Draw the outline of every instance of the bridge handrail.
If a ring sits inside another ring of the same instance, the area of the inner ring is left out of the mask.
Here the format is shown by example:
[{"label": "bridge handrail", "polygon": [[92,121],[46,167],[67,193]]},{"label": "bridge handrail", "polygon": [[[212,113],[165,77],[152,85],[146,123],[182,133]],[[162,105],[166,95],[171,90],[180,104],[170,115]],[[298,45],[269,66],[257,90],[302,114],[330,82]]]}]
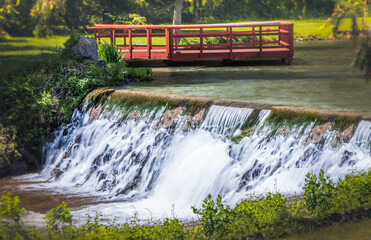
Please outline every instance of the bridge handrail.
[{"label": "bridge handrail", "polygon": [[[93,30],[95,38],[100,42],[101,38],[110,38],[111,42],[117,45],[121,51],[129,53],[125,57],[131,59],[133,58],[133,50],[147,48],[147,57],[151,59],[151,53],[152,49],[160,49],[162,46],[165,51],[168,59],[172,59],[172,55],[177,53],[176,51],[180,49],[185,50],[199,50],[199,54],[202,55],[204,50],[217,49],[217,50],[226,49],[232,53],[234,49],[249,48],[256,48],[261,53],[264,48],[284,47],[289,49],[289,55],[293,57],[293,23],[282,21],[273,21],[269,22],[258,22],[240,23],[218,24],[171,25],[134,25],[112,24],[98,24],[92,27],[86,29]],[[214,43],[204,42],[205,38],[224,38],[226,42]],[[186,43],[180,44],[180,39],[186,39],[191,37],[200,43],[193,44]],[[133,43],[133,38],[147,38],[146,44],[137,45]],[[164,38],[164,45],[152,45],[153,38]],[[247,42],[242,39],[242,42],[236,42],[235,37],[247,37],[252,39]],[[117,44],[116,38],[123,38],[123,44]],[[241,28],[247,28],[247,30],[241,30]],[[268,38],[273,37],[273,39]]]}]

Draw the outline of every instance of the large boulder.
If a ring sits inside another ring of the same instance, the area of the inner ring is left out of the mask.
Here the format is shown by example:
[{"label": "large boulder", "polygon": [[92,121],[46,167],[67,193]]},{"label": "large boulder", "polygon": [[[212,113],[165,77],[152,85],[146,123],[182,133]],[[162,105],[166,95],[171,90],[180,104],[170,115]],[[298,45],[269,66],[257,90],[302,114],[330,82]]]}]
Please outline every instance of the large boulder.
[{"label": "large boulder", "polygon": [[89,59],[97,62],[99,61],[98,56],[97,46],[94,40],[93,39],[89,39],[82,37],[81,36],[77,44],[74,45],[71,49],[72,54],[76,56],[79,56],[85,59]]}]

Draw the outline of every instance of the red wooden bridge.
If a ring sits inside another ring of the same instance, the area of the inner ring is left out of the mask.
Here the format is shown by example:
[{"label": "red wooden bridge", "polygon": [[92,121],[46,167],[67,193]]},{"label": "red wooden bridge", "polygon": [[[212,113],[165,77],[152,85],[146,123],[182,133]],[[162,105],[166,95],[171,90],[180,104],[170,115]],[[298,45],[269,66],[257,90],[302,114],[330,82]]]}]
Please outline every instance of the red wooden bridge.
[{"label": "red wooden bridge", "polygon": [[235,60],[256,59],[267,59],[278,58],[284,60],[291,61],[294,54],[293,27],[293,23],[281,21],[275,21],[271,22],[262,22],[222,24],[184,25],[118,25],[98,24],[93,27],[88,27],[89,30],[94,30],[94,36],[99,44],[102,38],[108,38],[112,43],[117,45],[123,57],[128,60],[147,59],[160,59],[176,61],[189,61],[201,59],[231,59]]}]

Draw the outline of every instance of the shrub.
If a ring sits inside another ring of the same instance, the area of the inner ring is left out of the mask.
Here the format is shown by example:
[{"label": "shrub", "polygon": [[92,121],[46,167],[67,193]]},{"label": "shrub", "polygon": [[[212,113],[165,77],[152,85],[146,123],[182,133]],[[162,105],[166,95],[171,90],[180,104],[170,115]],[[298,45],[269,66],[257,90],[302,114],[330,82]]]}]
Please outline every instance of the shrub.
[{"label": "shrub", "polygon": [[207,236],[211,236],[215,233],[223,234],[225,225],[229,222],[230,213],[231,211],[229,207],[225,206],[221,203],[222,199],[219,195],[216,202],[212,201],[212,197],[210,194],[204,199],[201,210],[194,207],[192,207],[194,213],[201,216],[201,224]]},{"label": "shrub", "polygon": [[119,51],[117,46],[112,44],[112,43],[103,42],[99,44],[98,49],[99,57],[100,59],[105,61],[108,63],[118,63],[122,61],[123,61],[122,57]]},{"label": "shrub", "polygon": [[20,201],[18,196],[13,197],[11,193],[5,191],[0,198],[0,217],[3,221],[0,221],[0,239],[20,239],[27,234],[25,232],[23,229],[23,224],[21,220],[24,210],[20,205]]},{"label": "shrub", "polygon": [[50,210],[48,214],[45,217],[45,218],[47,225],[47,229],[50,231],[56,231],[58,232],[64,230],[67,226],[71,226],[72,224],[72,216],[69,211],[71,209],[67,208],[67,204],[63,203],[63,204],[56,207]]},{"label": "shrub", "polygon": [[340,179],[336,187],[336,193],[334,197],[334,202],[332,212],[342,214],[348,211],[358,211],[364,208],[371,208],[371,169],[367,172],[363,172],[347,175],[344,179]]},{"label": "shrub", "polygon": [[265,197],[261,197],[251,200],[244,200],[233,209],[231,213],[231,220],[227,227],[227,237],[230,239],[244,239],[248,237],[257,238],[265,237],[272,239],[280,237],[288,233],[288,225],[290,221],[289,210],[286,198],[282,195],[277,193],[277,194],[268,193]]},{"label": "shrub", "polygon": [[318,177],[316,175],[308,173],[305,179],[305,186],[303,187],[304,193],[303,197],[305,201],[307,208],[312,212],[319,214],[325,214],[330,208],[332,204],[332,198],[335,191],[335,187],[333,182],[328,178],[330,177],[325,177],[325,173],[322,169]]}]

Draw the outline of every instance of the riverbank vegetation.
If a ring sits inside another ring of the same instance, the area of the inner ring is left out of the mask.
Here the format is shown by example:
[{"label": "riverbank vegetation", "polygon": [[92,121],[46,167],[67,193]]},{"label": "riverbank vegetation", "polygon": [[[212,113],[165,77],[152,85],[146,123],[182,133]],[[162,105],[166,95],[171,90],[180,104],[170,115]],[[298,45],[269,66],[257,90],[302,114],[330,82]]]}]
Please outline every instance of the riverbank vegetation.
[{"label": "riverbank vegetation", "polygon": [[[0,142],[0,175],[9,174],[14,170],[18,172],[25,172],[26,168],[37,169],[40,161],[40,148],[41,144],[50,132],[62,124],[68,122],[74,110],[80,103],[87,93],[98,87],[115,86],[122,82],[144,80],[151,80],[151,73],[149,69],[129,69],[121,57],[113,60],[97,62],[82,59],[71,55],[69,48],[77,42],[80,37],[75,35],[65,43],[66,48],[58,50],[46,62],[41,60],[39,65],[24,68],[20,71],[5,71],[1,74],[0,83],[0,131],[1,135]],[[108,45],[105,49],[101,49],[100,54],[103,60],[112,53],[113,45]],[[13,163],[21,163],[22,160],[16,161],[22,154],[27,166],[23,163],[21,168],[13,167],[9,170]],[[27,66],[29,62],[25,62],[20,65]]]},{"label": "riverbank vegetation", "polygon": [[[335,184],[321,171],[319,175],[307,174],[302,195],[288,198],[278,193],[268,193],[263,196],[252,196],[248,199],[243,200],[233,208],[223,205],[222,198],[213,199],[210,195],[205,199],[201,208],[193,208],[194,213],[199,216],[199,222],[187,223],[175,218],[156,221],[140,222],[136,215],[123,224],[116,223],[104,224],[99,214],[80,226],[76,226],[70,213],[70,209],[64,204],[51,209],[45,218],[47,226],[43,230],[23,226],[21,218],[25,211],[21,206],[18,197],[14,197],[9,193],[3,193],[0,199],[0,214],[1,220],[0,236],[5,239],[248,239],[276,239],[283,238],[296,239],[306,232],[338,224],[351,223],[355,224],[363,219],[360,224],[369,222],[371,215],[370,209],[371,205],[371,169],[367,172],[361,172],[350,174]],[[366,229],[361,227],[358,237],[368,239],[369,235]],[[327,233],[330,238],[335,233]]]}]

